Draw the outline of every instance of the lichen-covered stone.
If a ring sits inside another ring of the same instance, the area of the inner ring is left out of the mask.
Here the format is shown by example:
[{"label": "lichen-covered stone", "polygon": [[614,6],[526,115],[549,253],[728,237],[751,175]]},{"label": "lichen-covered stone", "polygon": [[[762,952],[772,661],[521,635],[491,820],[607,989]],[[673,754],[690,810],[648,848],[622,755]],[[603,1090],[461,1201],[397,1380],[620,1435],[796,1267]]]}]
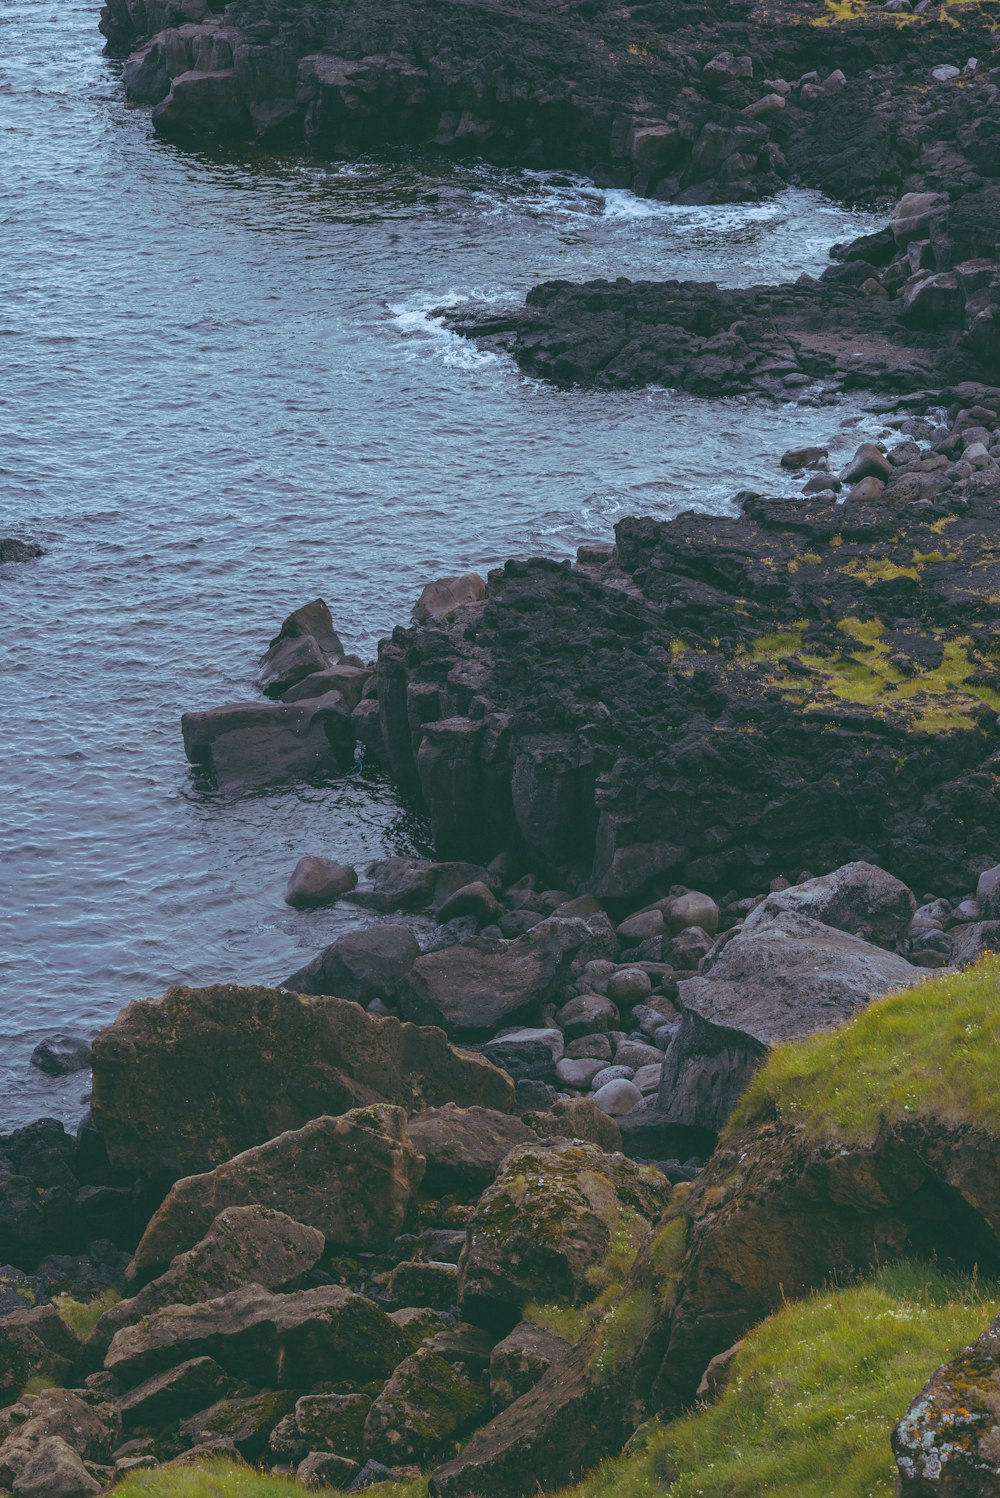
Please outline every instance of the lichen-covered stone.
[{"label": "lichen-covered stone", "polygon": [[1000,1315],[974,1343],[934,1373],[894,1430],[892,1443],[898,1471],[897,1498],[994,1498],[1000,1490]]},{"label": "lichen-covered stone", "polygon": [[390,1298],[399,1305],[446,1310],[457,1303],[458,1291],[458,1270],[456,1265],[438,1261],[403,1261],[394,1268],[389,1283]]}]

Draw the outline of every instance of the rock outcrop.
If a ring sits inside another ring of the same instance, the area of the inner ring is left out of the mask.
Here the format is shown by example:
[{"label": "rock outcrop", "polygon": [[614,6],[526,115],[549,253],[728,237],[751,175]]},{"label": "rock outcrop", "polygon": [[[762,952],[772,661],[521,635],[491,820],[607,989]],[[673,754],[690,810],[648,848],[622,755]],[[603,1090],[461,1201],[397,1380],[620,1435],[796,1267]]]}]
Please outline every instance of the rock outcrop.
[{"label": "rock outcrop", "polygon": [[462,625],[400,630],[381,644],[378,675],[383,755],[401,781],[420,790],[442,853],[483,860],[511,848],[553,880],[584,881],[604,901],[664,894],[675,880],[700,888],[753,890],[786,870],[835,868],[849,861],[875,862],[911,884],[971,887],[1000,842],[996,786],[1000,690],[993,645],[997,480],[985,474],[962,494],[898,505],[887,500],[835,504],[833,494],[790,501],[749,497],[739,519],[685,514],[672,521],[630,520],[619,523],[615,551],[599,564],[511,563],[490,578],[485,601],[464,612]]}]

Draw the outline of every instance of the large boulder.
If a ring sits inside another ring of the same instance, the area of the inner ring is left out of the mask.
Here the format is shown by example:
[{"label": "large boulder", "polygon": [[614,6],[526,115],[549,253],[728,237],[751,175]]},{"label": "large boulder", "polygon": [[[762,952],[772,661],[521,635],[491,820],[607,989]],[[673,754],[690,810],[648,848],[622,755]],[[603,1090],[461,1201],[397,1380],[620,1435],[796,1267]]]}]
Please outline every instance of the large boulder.
[{"label": "large boulder", "polygon": [[178,1180],[150,1222],[135,1252],[134,1273],[141,1279],[153,1274],[197,1243],[223,1208],[256,1204],[274,1208],[320,1231],[331,1245],[365,1251],[387,1246],[403,1227],[409,1205],[422,1179],[425,1163],[405,1134],[405,1112],[399,1107],[375,1104],[334,1118],[322,1117],[243,1153],[207,1172]]},{"label": "large boulder", "polygon": [[701,975],[679,983],[677,1001],[682,1021],[665,1054],[658,1095],[664,1123],[714,1134],[719,1130],[772,1046],[838,1025],[879,996],[925,981],[928,974],[900,957],[792,909],[780,909],[750,922],[706,960]]},{"label": "large boulder", "polygon": [[332,995],[366,1004],[376,997],[391,1005],[396,1001],[420,952],[420,947],[410,927],[402,924],[377,924],[366,928],[345,933],[285,981],[284,987],[303,994]]},{"label": "large boulder", "polygon": [[339,1286],[326,1286],[277,1296],[255,1285],[192,1306],[170,1305],[115,1334],[104,1367],[128,1388],[183,1362],[209,1357],[234,1376],[263,1387],[304,1388],[320,1381],[365,1381],[386,1377],[408,1352],[402,1332],[377,1304]]},{"label": "large boulder", "polygon": [[405,1002],[407,1010],[414,1018],[442,1024],[449,1032],[474,1034],[494,1030],[503,1020],[549,998],[566,979],[572,963],[617,956],[617,941],[607,918],[600,914],[588,918],[546,919],[512,942],[480,939],[425,953],[414,962],[408,981]]},{"label": "large boulder", "polygon": [[330,692],[321,698],[299,703],[238,703],[182,714],[181,727],[187,761],[218,784],[251,784],[280,782],[318,772],[343,772],[352,767],[356,751],[356,733],[351,721],[350,710],[339,692]]},{"label": "large boulder", "polygon": [[894,949],[909,927],[916,905],[914,897],[906,885],[875,865],[860,861],[845,865],[833,872],[770,895],[752,912],[744,923],[745,930],[765,924],[781,912],[792,911],[849,933],[887,949]]},{"label": "large boulder", "polygon": [[484,597],[486,586],[484,579],[479,574],[469,573],[464,575],[441,578],[427,584],[423,589],[413,611],[414,622],[419,623],[450,618],[459,609],[470,603],[478,602]]},{"label": "large boulder", "polygon": [[468,1230],[467,1243],[460,1262],[459,1294],[462,1313],[471,1321],[505,1331],[514,1327],[528,1301],[537,1300],[582,1304],[593,1298],[601,1287],[601,1268],[616,1236],[634,1225],[639,1232],[665,1208],[671,1187],[656,1167],[642,1166],[577,1139],[524,1146],[510,1153],[495,1184],[482,1196]]},{"label": "large boulder", "polygon": [[174,988],[161,1000],[131,1003],[94,1041],[93,1115],[113,1163],[143,1176],[166,1180],[210,1169],[244,1150],[319,1117],[384,1100],[413,1111],[453,1101],[512,1111],[514,1090],[510,1079],[481,1057],[451,1048],[441,1031],[372,1016],[356,1005],[325,997],[305,997],[279,989],[221,985],[203,989]]},{"label": "large boulder", "polygon": [[[47,1389],[24,1400],[25,1419],[13,1429],[0,1446],[0,1487],[42,1495],[50,1491],[44,1486],[43,1475],[48,1471],[53,1493],[72,1494],[70,1474],[80,1474],[83,1459],[100,1463],[107,1462],[118,1441],[122,1421],[115,1406],[88,1393],[59,1389]],[[81,1488],[81,1492],[96,1491],[91,1488]]]},{"label": "large boulder", "polygon": [[424,1190],[432,1194],[456,1193],[476,1196],[493,1183],[503,1160],[512,1149],[531,1142],[537,1137],[530,1126],[517,1116],[475,1106],[464,1109],[450,1103],[414,1116],[408,1122],[408,1136],[427,1162]]},{"label": "large boulder", "polygon": [[252,1283],[274,1291],[290,1283],[317,1264],[325,1248],[325,1236],[319,1229],[301,1223],[282,1212],[256,1203],[246,1206],[228,1206],[217,1215],[204,1236],[191,1249],[175,1257],[163,1274],[142,1288],[136,1296],[116,1303],[103,1314],[89,1340],[89,1350],[105,1352],[116,1332],[167,1304],[192,1304]]},{"label": "large boulder", "polygon": [[975,1342],[948,1363],[938,1368],[893,1431],[892,1443],[897,1470],[897,1498],[994,1498],[1000,1487],[1000,1315]]}]

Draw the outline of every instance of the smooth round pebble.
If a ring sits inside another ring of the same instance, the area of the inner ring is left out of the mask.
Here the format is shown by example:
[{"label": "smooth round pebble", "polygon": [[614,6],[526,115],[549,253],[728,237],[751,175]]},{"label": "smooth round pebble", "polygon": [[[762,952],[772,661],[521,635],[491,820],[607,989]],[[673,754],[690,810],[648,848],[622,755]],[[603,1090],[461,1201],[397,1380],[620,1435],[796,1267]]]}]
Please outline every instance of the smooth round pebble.
[{"label": "smooth round pebble", "polygon": [[610,1116],[617,1117],[628,1113],[642,1101],[642,1094],[632,1081],[625,1078],[619,1078],[606,1084],[593,1094],[593,1102]]},{"label": "smooth round pebble", "polygon": [[564,1085],[581,1089],[589,1088],[595,1076],[608,1069],[604,1060],[597,1058],[562,1058],[555,1067],[556,1080]]}]

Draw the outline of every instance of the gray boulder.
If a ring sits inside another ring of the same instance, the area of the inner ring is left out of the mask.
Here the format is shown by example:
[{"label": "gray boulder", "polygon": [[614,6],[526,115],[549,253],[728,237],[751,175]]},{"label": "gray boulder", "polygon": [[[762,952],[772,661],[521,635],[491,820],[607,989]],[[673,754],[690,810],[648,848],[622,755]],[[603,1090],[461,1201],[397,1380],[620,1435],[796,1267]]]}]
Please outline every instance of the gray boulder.
[{"label": "gray boulder", "polygon": [[184,713],[181,723],[185,753],[188,761],[218,784],[265,784],[300,778],[312,772],[347,771],[355,761],[356,735],[346,703],[340,694],[334,691],[319,699],[297,704],[267,703],[237,703],[203,711]]},{"label": "gray boulder", "polygon": [[294,908],[305,908],[325,906],[333,903],[357,885],[357,873],[352,866],[339,863],[318,855],[304,855],[297,863],[288,882],[284,897],[286,903]]},{"label": "gray boulder", "polygon": [[377,924],[361,930],[347,932],[286,980],[284,986],[294,992],[310,994],[327,994],[365,1004],[377,997],[392,1004],[402,991],[415,961],[420,956],[420,947],[409,926],[400,924]]},{"label": "gray boulder", "polygon": [[479,574],[469,573],[461,576],[442,578],[429,583],[423,589],[413,611],[414,622],[420,624],[448,618],[465,605],[479,601],[485,596],[486,582]]},{"label": "gray boulder", "polygon": [[[782,912],[791,911],[852,934],[887,949],[894,949],[909,927],[916,907],[915,897],[902,882],[872,864],[860,861],[845,865],[830,873],[769,895],[746,919],[743,929],[751,930],[764,925]],[[710,972],[713,959],[709,958],[702,972]]]},{"label": "gray boulder", "polygon": [[516,1078],[545,1080],[551,1078],[564,1052],[564,1040],[562,1032],[557,1028],[524,1028],[505,1033],[493,1039],[483,1049],[483,1053],[493,1064],[503,1068]]},{"label": "gray boulder", "polygon": [[664,1122],[717,1133],[771,1046],[840,1024],[877,997],[925,981],[927,973],[879,947],[792,910],[784,910],[751,927],[749,923],[713,955],[707,973],[677,985],[681,1024],[665,1055],[659,1097]]}]

